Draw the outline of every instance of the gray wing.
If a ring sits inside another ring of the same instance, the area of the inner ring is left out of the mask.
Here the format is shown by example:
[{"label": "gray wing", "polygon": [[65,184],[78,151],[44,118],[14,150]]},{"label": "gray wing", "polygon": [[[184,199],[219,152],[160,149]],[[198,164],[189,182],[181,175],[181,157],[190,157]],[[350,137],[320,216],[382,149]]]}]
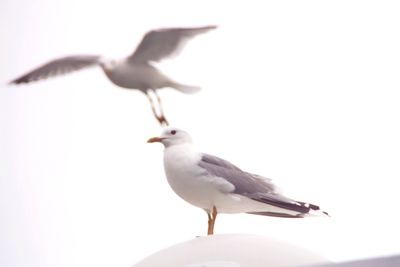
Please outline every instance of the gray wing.
[{"label": "gray wing", "polygon": [[145,62],[152,61],[157,62],[163,59],[179,52],[183,47],[188,40],[196,35],[204,33],[216,28],[216,26],[204,26],[206,27],[188,28],[169,28],[165,29],[153,30],[149,32],[145,35],[133,54],[129,58],[130,61],[137,62]]},{"label": "gray wing", "polygon": [[[269,179],[256,175],[245,172],[240,169],[231,163],[227,161],[209,154],[203,154],[199,164],[200,167],[204,168],[207,173],[223,178],[235,186],[233,193],[243,195],[254,200],[258,201],[278,207],[301,213],[307,213],[311,210],[309,209],[318,210],[319,206],[293,200],[278,193],[275,185]],[[265,215],[273,216],[266,213]],[[286,217],[282,215],[281,217]]]},{"label": "gray wing", "polygon": [[276,192],[276,187],[269,179],[256,175],[251,174],[243,171],[233,164],[225,160],[215,156],[207,154],[203,154],[200,163],[199,161],[199,166],[205,169],[209,173],[216,176],[224,178],[235,186],[235,193],[242,194],[249,193],[253,193],[261,191],[264,192],[272,193]]},{"label": "gray wing", "polygon": [[51,77],[68,73],[99,64],[100,56],[69,56],[53,60],[29,72],[22,76],[11,81],[10,84],[16,84],[27,83]]}]

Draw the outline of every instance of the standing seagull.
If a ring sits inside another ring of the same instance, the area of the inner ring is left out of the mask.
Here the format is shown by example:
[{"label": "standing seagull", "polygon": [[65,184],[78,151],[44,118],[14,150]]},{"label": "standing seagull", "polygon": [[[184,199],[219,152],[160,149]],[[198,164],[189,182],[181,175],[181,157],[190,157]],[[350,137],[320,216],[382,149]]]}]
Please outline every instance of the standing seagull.
[{"label": "standing seagull", "polygon": [[[216,29],[216,26],[204,26],[206,27],[186,28],[169,28],[149,31],[145,35],[133,54],[118,60],[110,60],[97,55],[85,55],[69,56],[53,60],[37,68],[18,78],[11,81],[10,84],[16,84],[27,83],[58,75],[67,73],[98,65],[101,66],[107,77],[115,84],[121,87],[131,89],[136,89],[146,94],[150,102],[153,113],[156,118],[161,125],[169,125],[165,117],[163,111],[160,98],[155,90],[166,87],[170,87],[178,90],[184,93],[193,93],[199,90],[199,87],[181,84],[171,79],[158,70],[152,63],[157,62],[178,53],[187,41],[194,36]],[[158,103],[158,113],[149,92],[153,92],[157,99]]]},{"label": "standing seagull", "polygon": [[148,143],[160,142],[165,146],[164,155],[164,167],[167,179],[173,190],[182,198],[191,204],[201,208],[208,213],[208,235],[212,235],[216,218],[218,213],[246,213],[276,217],[293,218],[301,218],[313,211],[328,215],[315,205],[291,199],[280,194],[270,179],[243,171],[231,163],[215,156],[199,152],[195,149],[190,136],[187,132],[173,127],[166,127],[160,137],[149,138]]}]

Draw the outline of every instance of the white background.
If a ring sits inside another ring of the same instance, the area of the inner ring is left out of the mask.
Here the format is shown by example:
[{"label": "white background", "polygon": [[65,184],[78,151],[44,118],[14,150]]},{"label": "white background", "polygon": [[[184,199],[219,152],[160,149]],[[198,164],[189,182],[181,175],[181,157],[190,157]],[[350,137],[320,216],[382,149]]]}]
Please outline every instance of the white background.
[{"label": "white background", "polygon": [[400,145],[399,106],[400,72],[400,9],[396,1],[197,1],[104,1],[2,0],[0,6],[0,204],[0,266],[127,266],[160,249],[206,233],[206,213],[180,200],[168,186],[162,169],[162,145],[146,144],[147,138],[160,134],[160,127],[152,116],[146,97],[140,92],[120,89],[109,82],[99,68],[25,86],[6,86],[8,81],[53,58],[73,54],[100,54],[118,58],[130,54],[146,31],[158,27],[218,25],[220,29],[191,41],[179,57],[159,66],[178,81],[202,86],[204,90],[194,95],[185,95],[169,89],[160,92],[170,123],[190,131],[198,146],[204,151],[228,159],[243,169],[272,178],[282,187],[288,196],[320,205],[332,214],[332,219],[312,218],[301,220],[290,220],[248,215],[220,215],[216,227],[216,233],[251,233],[275,237],[316,251],[335,261],[400,253],[399,179]]}]

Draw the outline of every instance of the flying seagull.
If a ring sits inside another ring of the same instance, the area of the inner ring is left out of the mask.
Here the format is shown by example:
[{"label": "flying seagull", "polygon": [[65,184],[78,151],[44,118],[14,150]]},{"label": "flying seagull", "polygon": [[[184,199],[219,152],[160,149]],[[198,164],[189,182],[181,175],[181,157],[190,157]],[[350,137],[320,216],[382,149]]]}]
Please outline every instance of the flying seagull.
[{"label": "flying seagull", "polygon": [[276,217],[293,218],[302,218],[309,214],[329,216],[316,205],[291,199],[281,194],[270,179],[244,171],[231,163],[215,156],[197,151],[189,134],[183,130],[172,127],[166,127],[160,136],[148,139],[148,143],[159,142],[165,146],[164,155],[164,167],[167,180],[176,194],[191,204],[205,210],[208,216],[208,236],[213,234],[215,221],[218,213],[246,213]]},{"label": "flying seagull", "polygon": [[[216,29],[216,26],[204,26],[206,27],[182,28],[169,28],[153,30],[146,33],[134,52],[127,57],[117,60],[109,59],[96,55],[79,55],[62,57],[51,61],[11,81],[10,84],[19,84],[32,82],[94,66],[100,66],[103,70],[106,76],[115,84],[123,88],[136,89],[146,94],[150,102],[153,114],[161,125],[168,125],[162,107],[160,98],[155,90],[167,87],[173,88],[184,93],[192,93],[197,92],[200,88],[196,86],[187,85],[179,83],[166,76],[154,66],[153,62],[158,62],[166,58],[177,54],[188,40],[197,35]],[[151,92],[156,96],[158,104],[158,109],[155,105],[150,94]]]}]

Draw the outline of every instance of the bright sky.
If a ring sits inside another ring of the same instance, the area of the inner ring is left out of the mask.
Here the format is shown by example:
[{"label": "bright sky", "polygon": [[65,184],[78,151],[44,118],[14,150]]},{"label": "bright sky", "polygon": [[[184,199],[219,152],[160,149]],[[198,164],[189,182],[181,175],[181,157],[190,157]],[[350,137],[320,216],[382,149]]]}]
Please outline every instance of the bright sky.
[{"label": "bright sky", "polygon": [[222,215],[217,219],[216,233],[250,233],[274,237],[314,250],[334,261],[400,253],[399,208],[400,116],[400,4],[396,1],[182,1],[103,1],[3,0],[0,4],[0,126],[0,266],[130,266],[152,252],[206,233],[206,214],[180,199],[169,187],[164,176],[161,145],[146,144],[147,138],[160,134],[160,127],[152,116],[146,97],[139,92],[119,89],[107,80],[100,69],[90,69],[59,78],[21,87],[5,86],[6,82],[51,59],[71,54],[97,54],[120,57],[131,53],[146,31],[161,27],[218,24],[220,29],[189,42],[181,56],[159,66],[177,81],[203,86],[203,90],[195,95],[185,95],[169,89],[160,92],[169,121],[191,133],[196,143],[204,151],[225,158],[246,170],[272,178],[291,197],[321,205],[333,215],[330,219],[317,218],[290,220],[248,215]]}]

